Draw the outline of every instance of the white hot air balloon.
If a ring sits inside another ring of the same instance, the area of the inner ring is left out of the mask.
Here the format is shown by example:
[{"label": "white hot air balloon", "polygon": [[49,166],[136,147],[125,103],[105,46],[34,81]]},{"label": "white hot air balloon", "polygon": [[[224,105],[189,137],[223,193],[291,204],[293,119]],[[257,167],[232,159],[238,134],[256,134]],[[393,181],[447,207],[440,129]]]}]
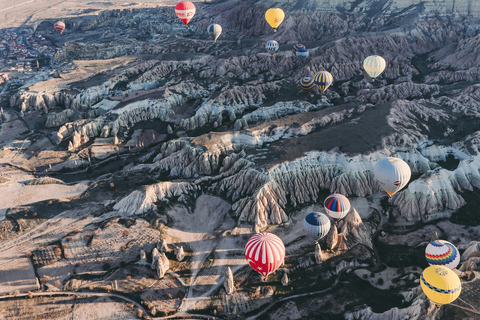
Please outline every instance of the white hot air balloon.
[{"label": "white hot air balloon", "polygon": [[376,179],[379,183],[381,187],[385,190],[390,197],[394,194],[402,189],[409,181],[411,176],[411,172],[410,168],[406,162],[401,159],[392,157],[382,159],[377,162],[374,168],[374,174]]},{"label": "white hot air balloon", "polygon": [[367,73],[372,79],[374,81],[376,77],[380,75],[384,70],[386,66],[386,63],[383,57],[377,55],[373,55],[368,57],[364,60],[363,65],[364,68]]},{"label": "white hot air balloon", "polygon": [[216,41],[222,32],[222,27],[218,24],[211,24],[207,29],[207,31],[212,39],[213,39],[215,43]]},{"label": "white hot air balloon", "polygon": [[307,234],[312,237],[316,240],[320,239],[324,237],[328,234],[331,225],[330,220],[325,214],[318,212],[311,212],[305,217],[303,222],[304,228]]},{"label": "white hot air balloon", "polygon": [[451,243],[447,241],[443,240],[435,240],[428,244],[425,251],[425,255],[427,262],[431,265],[442,265],[450,269],[455,269],[458,265],[460,261],[460,255],[458,249]]}]

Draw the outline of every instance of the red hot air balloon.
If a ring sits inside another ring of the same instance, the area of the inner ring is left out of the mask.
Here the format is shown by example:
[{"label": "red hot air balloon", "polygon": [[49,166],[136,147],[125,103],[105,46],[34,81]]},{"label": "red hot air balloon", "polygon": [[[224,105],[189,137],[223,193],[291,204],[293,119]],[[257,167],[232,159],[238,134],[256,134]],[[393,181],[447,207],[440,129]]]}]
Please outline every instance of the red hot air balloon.
[{"label": "red hot air balloon", "polygon": [[54,29],[62,35],[63,32],[65,28],[65,23],[61,21],[59,21],[54,24]]},{"label": "red hot air balloon", "polygon": [[188,1],[184,1],[179,3],[178,3],[175,8],[175,12],[179,19],[184,23],[186,27],[189,22],[193,17],[195,14],[196,10],[194,4]]},{"label": "red hot air balloon", "polygon": [[250,266],[251,267],[265,278],[270,274],[276,270],[283,264],[285,256],[285,247],[281,239],[277,236],[271,233],[262,232],[251,237],[247,243],[245,249],[245,257]]}]

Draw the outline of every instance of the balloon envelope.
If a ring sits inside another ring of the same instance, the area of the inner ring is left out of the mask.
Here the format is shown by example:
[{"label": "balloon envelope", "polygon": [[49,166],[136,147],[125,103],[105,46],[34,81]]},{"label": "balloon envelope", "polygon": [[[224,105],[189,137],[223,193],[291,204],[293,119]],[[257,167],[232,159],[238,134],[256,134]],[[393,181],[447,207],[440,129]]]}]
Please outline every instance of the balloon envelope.
[{"label": "balloon envelope", "polygon": [[276,32],[279,25],[283,22],[285,15],[283,10],[279,8],[271,8],[267,10],[265,14],[265,18],[267,22],[274,30],[274,32]]},{"label": "balloon envelope", "polygon": [[374,79],[381,74],[384,70],[386,66],[386,63],[383,57],[377,55],[373,55],[366,58],[363,63],[363,66],[368,75],[373,79]]},{"label": "balloon envelope", "polygon": [[308,92],[312,89],[313,89],[315,85],[314,80],[313,78],[309,77],[305,77],[300,80],[300,85],[303,91]]},{"label": "balloon envelope", "polygon": [[281,239],[277,236],[271,233],[262,232],[264,233],[259,233],[251,237],[247,243],[244,251],[246,260],[253,269],[265,277],[279,268],[283,264],[285,256],[285,248]]},{"label": "balloon envelope", "polygon": [[301,44],[297,44],[293,46],[292,51],[295,55],[296,53],[299,49],[305,49],[305,46]]},{"label": "balloon envelope", "polygon": [[331,195],[330,195],[325,199],[324,203],[325,209],[329,216],[337,220],[343,219],[347,215],[350,210],[351,206],[348,198],[341,194],[336,193]]},{"label": "balloon envelope", "polygon": [[216,41],[222,32],[222,27],[218,24],[211,24],[207,29],[208,32],[211,38],[216,42]]},{"label": "balloon envelope", "polygon": [[324,93],[327,88],[331,85],[333,81],[333,77],[332,76],[329,72],[325,71],[321,71],[315,75],[314,80],[315,83],[322,93]]},{"label": "balloon envelope", "polygon": [[307,49],[303,48],[296,50],[296,57],[303,62],[306,61],[309,55],[309,53]]},{"label": "balloon envelope", "polygon": [[406,162],[401,159],[392,157],[382,159],[377,162],[374,168],[374,174],[376,179],[379,183],[381,187],[385,190],[390,197],[397,192],[403,188],[409,181],[411,176],[411,172],[410,168]]},{"label": "balloon envelope", "polygon": [[279,44],[278,42],[274,40],[271,40],[266,43],[265,47],[267,51],[268,52],[272,54],[272,57],[274,53],[279,50]]},{"label": "balloon envelope", "polygon": [[307,234],[315,239],[320,239],[324,237],[328,234],[331,225],[330,220],[325,214],[318,212],[311,212],[305,217],[303,222],[304,228]]},{"label": "balloon envelope", "polygon": [[429,265],[442,265],[450,269],[455,269],[458,265],[460,261],[460,255],[457,248],[451,243],[447,241],[441,240],[435,240],[427,245],[425,252],[426,259]]},{"label": "balloon envelope", "polygon": [[59,21],[54,24],[54,29],[61,34],[62,34],[65,28],[65,23],[61,21]]},{"label": "balloon envelope", "polygon": [[175,12],[178,17],[185,25],[186,26],[193,17],[195,14],[196,10],[194,4],[188,1],[185,1],[178,3],[175,8]]},{"label": "balloon envelope", "polygon": [[437,305],[442,305],[450,303],[457,299],[461,292],[461,282],[458,276],[450,269],[444,266],[430,266],[425,269],[420,277],[420,282],[422,290],[429,299]]}]

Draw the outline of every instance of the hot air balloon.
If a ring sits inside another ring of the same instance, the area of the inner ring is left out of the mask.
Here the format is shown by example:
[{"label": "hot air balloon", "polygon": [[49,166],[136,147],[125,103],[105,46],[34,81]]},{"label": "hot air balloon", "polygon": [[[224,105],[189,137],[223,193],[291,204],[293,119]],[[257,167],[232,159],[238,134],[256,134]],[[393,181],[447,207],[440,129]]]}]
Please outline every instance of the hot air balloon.
[{"label": "hot air balloon", "polygon": [[268,53],[269,52],[273,56],[275,52],[277,52],[279,49],[279,44],[278,42],[274,40],[271,40],[266,43],[265,47]]},{"label": "hot air balloon", "polygon": [[315,85],[314,80],[313,78],[309,77],[305,77],[300,80],[300,85],[303,90],[303,91],[308,92],[312,89],[313,89]]},{"label": "hot air balloon", "polygon": [[305,62],[309,55],[309,54],[308,50],[304,48],[299,48],[296,53],[296,57],[303,62]]},{"label": "hot air balloon", "polygon": [[256,271],[261,274],[264,278],[276,270],[283,264],[285,256],[285,248],[281,239],[277,236],[271,233],[262,232],[251,237],[247,243],[245,249],[245,257],[250,266]]},{"label": "hot air balloon", "polygon": [[350,210],[351,206],[348,198],[341,194],[335,193],[330,195],[325,199],[324,204],[325,209],[329,216],[338,221],[338,220],[342,219],[347,215]]},{"label": "hot air balloon", "polygon": [[386,66],[386,63],[383,57],[377,55],[373,55],[368,57],[364,60],[363,65],[364,68],[367,73],[372,79],[374,81],[376,77],[380,75],[384,70]]},{"label": "hot air balloon", "polygon": [[425,252],[426,259],[429,265],[442,265],[450,269],[455,269],[458,265],[460,261],[460,255],[457,248],[451,243],[447,241],[441,240],[435,240],[427,245]]},{"label": "hot air balloon", "polygon": [[385,190],[390,197],[397,192],[403,188],[409,181],[411,176],[411,172],[410,168],[406,162],[399,158],[387,157],[389,158],[384,158],[378,161],[374,168],[374,174],[376,179],[384,190]]},{"label": "hot air balloon", "polygon": [[207,29],[208,32],[211,38],[215,40],[213,41],[216,42],[216,41],[222,32],[222,27],[218,24],[211,24]]},{"label": "hot air balloon", "polygon": [[192,19],[195,14],[196,10],[194,4],[188,1],[184,1],[179,3],[178,3],[175,8],[175,12],[178,17],[185,25],[186,28],[188,26],[187,25],[191,19]]},{"label": "hot air balloon", "polygon": [[439,306],[450,303],[457,299],[461,292],[461,282],[458,276],[450,269],[444,266],[430,266],[425,269],[420,277],[420,281],[421,287],[426,296],[434,303]]},{"label": "hot air balloon", "polygon": [[310,212],[305,218],[303,222],[304,228],[307,234],[315,239],[320,239],[324,237],[328,234],[331,225],[330,220],[325,214],[318,212]]},{"label": "hot air balloon", "polygon": [[283,22],[285,15],[283,10],[279,8],[271,8],[267,10],[265,14],[265,18],[268,24],[273,28],[274,32],[276,32],[279,25]]},{"label": "hot air balloon", "polygon": [[63,32],[65,28],[65,23],[61,21],[59,21],[54,24],[54,29],[62,35]]},{"label": "hot air balloon", "polygon": [[295,55],[296,53],[299,49],[305,49],[305,46],[301,44],[297,44],[293,46],[292,51]]},{"label": "hot air balloon", "polygon": [[324,93],[327,88],[331,85],[333,81],[333,77],[332,76],[329,72],[325,71],[321,71],[315,75],[314,80],[315,83],[322,93]]}]

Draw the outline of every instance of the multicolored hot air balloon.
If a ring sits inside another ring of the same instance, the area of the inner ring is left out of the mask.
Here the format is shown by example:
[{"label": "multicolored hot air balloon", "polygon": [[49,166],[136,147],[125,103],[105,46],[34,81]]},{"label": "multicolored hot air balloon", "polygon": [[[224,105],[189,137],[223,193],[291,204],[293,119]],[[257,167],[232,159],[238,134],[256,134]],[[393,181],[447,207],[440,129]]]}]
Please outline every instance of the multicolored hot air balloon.
[{"label": "multicolored hot air balloon", "polygon": [[311,212],[305,217],[303,222],[304,228],[307,234],[315,239],[320,239],[324,237],[328,234],[331,225],[330,220],[325,214],[318,212]]},{"label": "multicolored hot air balloon", "polygon": [[274,40],[271,40],[266,43],[265,48],[267,51],[268,52],[273,56],[275,52],[277,52],[279,49],[279,44],[278,42]]},{"label": "multicolored hot air balloon", "polygon": [[185,1],[178,3],[175,8],[175,12],[179,19],[184,23],[186,28],[189,22],[193,17],[195,15],[196,9],[193,3],[192,3],[188,1]]},{"label": "multicolored hot air balloon", "polygon": [[252,268],[259,273],[265,278],[270,274],[276,270],[283,264],[285,256],[285,248],[281,239],[277,236],[271,233],[262,232],[255,235],[250,238],[246,245],[244,253],[245,253],[245,257],[251,268]]},{"label": "multicolored hot air balloon", "polygon": [[429,265],[442,265],[450,269],[455,269],[458,265],[460,261],[460,255],[457,248],[451,243],[447,241],[441,240],[435,240],[427,245],[425,252],[426,259]]},{"label": "multicolored hot air balloon", "polygon": [[411,172],[410,168],[406,162],[401,159],[392,157],[382,159],[377,162],[374,168],[374,174],[376,179],[384,190],[385,190],[390,197],[394,194],[402,189],[409,181],[411,176]]},{"label": "multicolored hot air balloon", "polygon": [[305,62],[307,59],[309,55],[309,53],[307,49],[305,48],[299,48],[296,53],[296,57],[303,62]]},{"label": "multicolored hot air balloon", "polygon": [[314,79],[310,77],[305,77],[300,80],[300,85],[303,91],[308,92],[314,88],[315,86]]},{"label": "multicolored hot air balloon", "polygon": [[324,204],[325,209],[329,216],[338,221],[338,220],[342,219],[347,215],[350,210],[351,206],[348,198],[341,194],[335,193],[330,195],[325,199]]},{"label": "multicolored hot air balloon", "polygon": [[375,81],[375,78],[381,74],[384,70],[386,66],[386,63],[383,57],[377,55],[373,55],[366,58],[363,63],[363,66],[368,75],[372,78],[373,81]]},{"label": "multicolored hot air balloon", "polygon": [[332,76],[329,72],[325,71],[321,71],[315,75],[314,80],[315,83],[322,93],[324,93],[327,88],[331,85],[333,81],[333,77]]},{"label": "multicolored hot air balloon", "polygon": [[305,49],[306,47],[302,44],[297,44],[293,46],[292,51],[296,56],[296,52],[300,49]]},{"label": "multicolored hot air balloon", "polygon": [[268,24],[273,28],[274,32],[276,32],[279,25],[283,22],[285,15],[283,10],[279,8],[271,8],[267,10],[265,14],[265,18]]},{"label": "multicolored hot air balloon", "polygon": [[65,29],[65,23],[61,21],[59,21],[54,24],[54,29],[62,35],[62,34]]},{"label": "multicolored hot air balloon", "polygon": [[222,27],[218,24],[211,24],[207,29],[207,31],[212,39],[214,39],[214,42],[216,42],[216,41],[222,32]]},{"label": "multicolored hot air balloon", "polygon": [[420,281],[421,287],[426,296],[434,303],[439,306],[450,303],[457,299],[461,292],[461,282],[458,276],[449,268],[442,266],[430,266],[425,269],[420,277]]}]

